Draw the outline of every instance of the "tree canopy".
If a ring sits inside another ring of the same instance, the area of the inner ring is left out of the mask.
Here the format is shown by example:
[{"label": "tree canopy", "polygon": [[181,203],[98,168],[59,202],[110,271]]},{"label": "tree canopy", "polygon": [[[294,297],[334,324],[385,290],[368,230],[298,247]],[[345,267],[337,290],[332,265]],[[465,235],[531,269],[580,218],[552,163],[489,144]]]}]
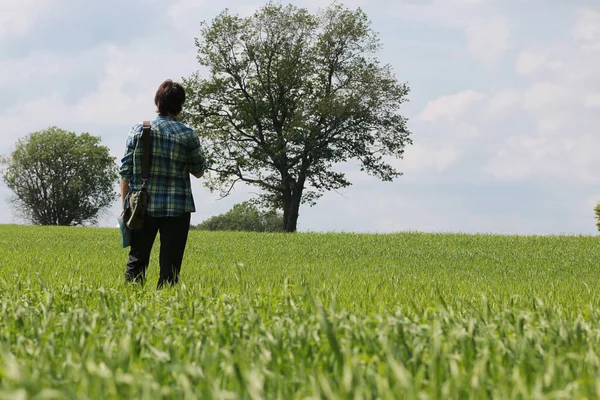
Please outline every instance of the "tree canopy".
[{"label": "tree canopy", "polygon": [[101,139],[87,133],[77,134],[54,127],[45,130],[32,133],[18,141],[11,155],[2,159],[4,181],[14,194],[14,204],[22,217],[34,224],[45,225],[82,225],[88,223],[95,224],[101,212],[112,204],[117,195],[114,190],[117,179],[117,166],[107,147],[100,145]]},{"label": "tree canopy", "polygon": [[208,77],[204,77],[198,72],[183,81],[189,97],[183,118],[201,134],[212,164],[206,186],[226,197],[239,181],[259,187],[258,199],[265,206],[283,209],[285,231],[295,231],[301,203],[313,205],[324,192],[352,185],[344,173],[335,169],[338,164],[351,160],[358,160],[361,170],[384,181],[391,181],[401,175],[389,161],[402,157],[406,146],[412,143],[406,120],[398,111],[407,100],[408,86],[397,81],[390,66],[381,64],[375,56],[381,45],[365,13],[360,10],[349,10],[337,2],[313,15],[303,8],[271,2],[251,16],[244,18],[232,15],[226,10],[211,22],[203,24],[200,38],[196,38],[199,64],[209,69]]}]

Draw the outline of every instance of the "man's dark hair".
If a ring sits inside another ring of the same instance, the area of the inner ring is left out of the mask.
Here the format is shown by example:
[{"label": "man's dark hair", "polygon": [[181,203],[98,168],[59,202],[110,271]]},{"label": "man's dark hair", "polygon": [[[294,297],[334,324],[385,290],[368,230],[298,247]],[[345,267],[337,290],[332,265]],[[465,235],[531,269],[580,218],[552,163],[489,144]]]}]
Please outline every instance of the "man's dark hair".
[{"label": "man's dark hair", "polygon": [[158,109],[158,113],[165,116],[170,114],[175,116],[181,113],[186,98],[185,91],[182,85],[169,79],[160,84],[155,96],[155,103]]}]

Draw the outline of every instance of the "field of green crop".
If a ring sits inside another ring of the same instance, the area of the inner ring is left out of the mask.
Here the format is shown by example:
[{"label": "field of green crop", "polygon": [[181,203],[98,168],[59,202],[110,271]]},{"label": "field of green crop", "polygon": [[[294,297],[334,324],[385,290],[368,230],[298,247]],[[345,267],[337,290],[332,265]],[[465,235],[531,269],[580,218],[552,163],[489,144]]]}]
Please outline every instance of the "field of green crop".
[{"label": "field of green crop", "polygon": [[303,234],[299,235],[191,232],[179,287],[156,291],[158,240],[146,288],[122,284],[127,251],[120,248],[117,229],[19,227],[3,225],[0,229],[0,399],[238,399],[543,399],[600,398],[600,245],[597,237],[533,237],[438,235],[410,233],[393,235]]}]

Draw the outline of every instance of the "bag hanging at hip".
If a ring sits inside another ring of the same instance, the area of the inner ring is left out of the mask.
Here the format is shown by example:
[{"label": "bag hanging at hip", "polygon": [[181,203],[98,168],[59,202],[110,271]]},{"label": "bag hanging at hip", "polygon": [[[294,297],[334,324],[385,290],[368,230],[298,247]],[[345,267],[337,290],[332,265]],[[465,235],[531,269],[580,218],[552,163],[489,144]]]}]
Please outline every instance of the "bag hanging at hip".
[{"label": "bag hanging at hip", "polygon": [[143,132],[142,136],[143,140],[142,180],[142,186],[140,190],[132,190],[129,194],[129,205],[125,217],[127,227],[131,230],[138,230],[143,228],[148,206],[149,198],[147,190],[147,184],[149,173],[149,167],[151,151],[150,138],[150,121],[143,121]]}]

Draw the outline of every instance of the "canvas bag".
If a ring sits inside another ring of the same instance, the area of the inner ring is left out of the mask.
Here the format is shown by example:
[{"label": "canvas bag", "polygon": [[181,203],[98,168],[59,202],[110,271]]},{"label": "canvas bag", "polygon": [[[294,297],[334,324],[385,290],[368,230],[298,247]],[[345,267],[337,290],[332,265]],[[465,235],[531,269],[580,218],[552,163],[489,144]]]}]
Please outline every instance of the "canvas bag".
[{"label": "canvas bag", "polygon": [[151,140],[150,133],[151,129],[149,121],[143,121],[143,131],[142,135],[143,141],[142,166],[142,186],[140,190],[134,190],[130,191],[128,200],[129,206],[125,215],[125,222],[127,227],[131,230],[138,230],[143,228],[149,200],[149,196],[147,190],[147,184],[149,173],[149,168],[151,152]]}]

